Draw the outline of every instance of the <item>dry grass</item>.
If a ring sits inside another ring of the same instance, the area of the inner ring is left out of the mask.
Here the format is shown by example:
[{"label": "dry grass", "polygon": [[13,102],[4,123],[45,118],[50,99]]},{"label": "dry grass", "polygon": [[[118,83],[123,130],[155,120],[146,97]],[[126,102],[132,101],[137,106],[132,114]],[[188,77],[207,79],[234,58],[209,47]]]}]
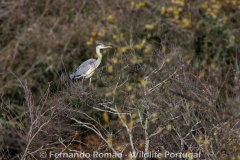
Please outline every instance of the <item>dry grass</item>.
[{"label": "dry grass", "polygon": [[[201,159],[239,158],[240,154],[239,149],[239,120],[240,70],[238,50],[240,42],[239,33],[239,20],[240,0],[195,1],[169,0],[160,2],[156,0],[136,1],[105,1],[101,0],[77,1],[52,0],[38,1],[13,1],[2,1],[0,5],[0,27],[2,31],[0,35],[0,80],[1,105],[0,127],[2,131],[0,135],[0,153],[1,158],[18,159],[38,157],[39,151],[77,152],[82,151],[91,153],[97,150],[104,152],[122,152],[127,154],[131,151],[157,151],[162,153],[166,151],[177,152],[201,152]],[[95,56],[95,45],[99,42],[113,46],[113,50],[103,51],[103,61],[93,77],[93,88],[85,87],[83,93],[80,81],[73,81],[70,86],[66,82],[69,74],[83,61]]]}]

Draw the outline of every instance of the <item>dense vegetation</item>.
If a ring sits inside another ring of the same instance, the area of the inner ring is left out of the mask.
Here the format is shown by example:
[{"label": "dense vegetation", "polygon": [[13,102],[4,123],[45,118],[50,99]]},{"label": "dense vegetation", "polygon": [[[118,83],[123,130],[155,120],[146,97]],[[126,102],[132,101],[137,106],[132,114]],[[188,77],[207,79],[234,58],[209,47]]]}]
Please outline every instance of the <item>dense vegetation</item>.
[{"label": "dense vegetation", "polygon": [[[166,153],[166,151],[177,153],[201,153],[200,159],[240,159],[240,132],[239,128],[240,82],[240,56],[239,52],[240,42],[240,0],[160,0],[146,0],[142,1],[120,0],[109,1],[105,0],[42,0],[38,1],[28,0],[20,1],[16,0],[0,1],[0,92],[1,96],[0,107],[0,158],[5,159],[39,159],[39,152],[81,152],[92,153],[96,151],[106,153],[123,153],[128,155],[122,159],[132,159],[129,153],[136,151]],[[90,58],[97,58],[94,47],[101,42],[114,48],[109,50],[102,50],[103,58],[101,65],[92,78],[92,86],[88,86],[89,81],[85,79],[83,89],[80,80],[75,80],[68,84],[68,77],[82,62]]]}]

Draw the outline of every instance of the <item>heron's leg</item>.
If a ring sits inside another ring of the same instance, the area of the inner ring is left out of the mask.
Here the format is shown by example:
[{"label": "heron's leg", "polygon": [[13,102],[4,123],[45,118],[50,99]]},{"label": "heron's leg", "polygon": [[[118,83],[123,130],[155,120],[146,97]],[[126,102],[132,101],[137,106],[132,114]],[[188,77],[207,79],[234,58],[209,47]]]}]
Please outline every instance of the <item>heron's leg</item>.
[{"label": "heron's leg", "polygon": [[91,78],[90,76],[89,88],[91,85]]},{"label": "heron's leg", "polygon": [[84,76],[82,79],[82,90],[83,88],[83,84]]},{"label": "heron's leg", "polygon": [[83,85],[84,76],[82,79],[82,83]]}]

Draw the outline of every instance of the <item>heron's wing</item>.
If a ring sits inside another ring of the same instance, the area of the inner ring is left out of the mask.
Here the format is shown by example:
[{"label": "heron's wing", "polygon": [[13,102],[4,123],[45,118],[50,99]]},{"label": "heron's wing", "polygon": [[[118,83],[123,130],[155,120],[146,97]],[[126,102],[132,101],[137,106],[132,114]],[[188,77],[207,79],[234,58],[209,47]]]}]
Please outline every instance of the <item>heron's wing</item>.
[{"label": "heron's wing", "polygon": [[90,59],[86,61],[81,64],[75,71],[72,75],[73,78],[78,77],[86,76],[86,74],[89,70],[93,68],[94,64],[96,61],[96,59]]}]

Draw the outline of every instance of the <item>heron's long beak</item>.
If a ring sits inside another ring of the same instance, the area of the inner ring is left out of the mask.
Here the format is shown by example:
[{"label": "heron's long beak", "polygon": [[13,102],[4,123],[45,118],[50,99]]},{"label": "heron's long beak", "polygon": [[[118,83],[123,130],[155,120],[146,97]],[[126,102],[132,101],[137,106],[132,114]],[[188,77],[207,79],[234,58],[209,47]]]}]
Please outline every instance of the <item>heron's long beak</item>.
[{"label": "heron's long beak", "polygon": [[105,46],[104,44],[103,48],[113,48],[110,46]]}]

